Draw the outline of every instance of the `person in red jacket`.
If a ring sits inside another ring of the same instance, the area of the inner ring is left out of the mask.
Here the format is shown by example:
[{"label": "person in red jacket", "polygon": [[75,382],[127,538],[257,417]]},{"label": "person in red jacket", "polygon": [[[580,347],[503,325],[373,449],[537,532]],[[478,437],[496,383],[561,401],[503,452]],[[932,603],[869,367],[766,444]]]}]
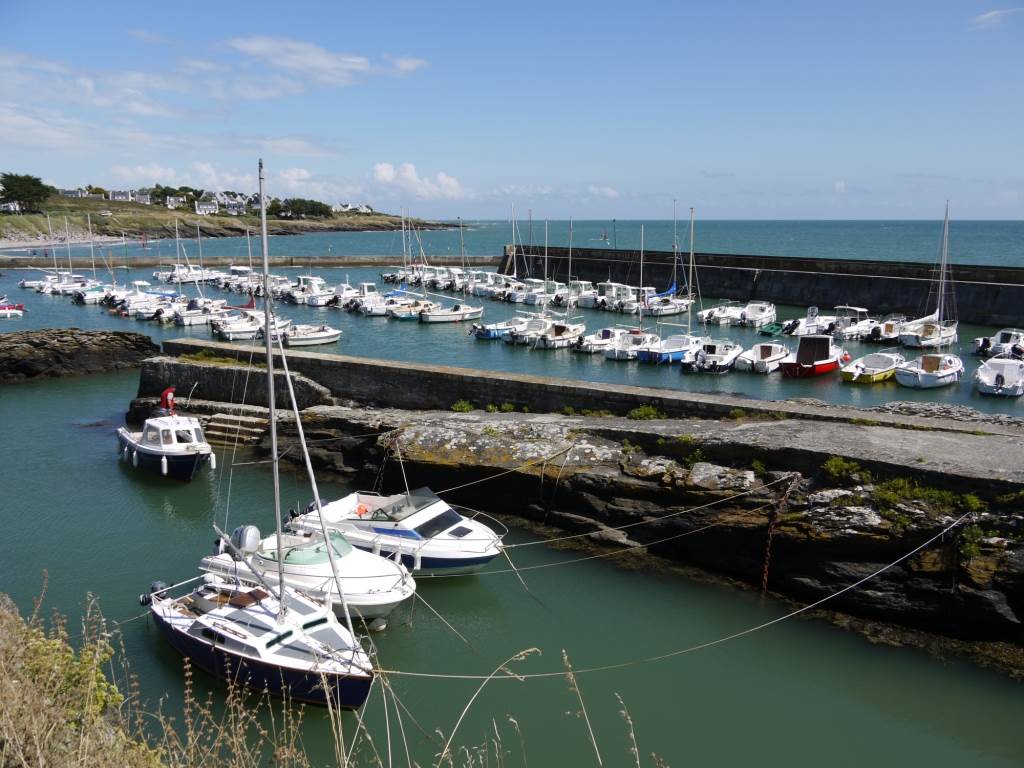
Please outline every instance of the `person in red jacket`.
[{"label": "person in red jacket", "polygon": [[170,415],[174,415],[175,407],[175,386],[171,385],[162,392],[160,400],[160,408],[162,409]]}]

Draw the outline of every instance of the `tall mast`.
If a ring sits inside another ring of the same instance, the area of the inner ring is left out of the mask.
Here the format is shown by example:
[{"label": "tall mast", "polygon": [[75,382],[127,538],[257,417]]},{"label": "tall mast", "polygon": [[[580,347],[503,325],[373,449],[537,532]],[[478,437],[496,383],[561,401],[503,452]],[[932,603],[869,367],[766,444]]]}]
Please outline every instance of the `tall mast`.
[{"label": "tall mast", "polygon": [[460,240],[460,254],[463,273],[462,277],[463,283],[463,294],[465,298],[468,282],[466,272],[466,257],[464,247],[464,240],[463,223],[461,217],[458,216]]},{"label": "tall mast", "polygon": [[56,276],[58,268],[54,236],[53,235],[52,224],[49,213],[46,214],[49,234],[51,254],[54,262],[54,272]]},{"label": "tall mast", "polygon": [[673,240],[672,244],[673,258],[672,285],[676,286],[677,276],[678,248],[677,227],[677,200],[673,198]]},{"label": "tall mast", "polygon": [[938,291],[937,316],[937,321],[941,340],[941,327],[945,306],[946,274],[948,254],[949,203],[947,200],[945,211],[942,236],[940,258],[940,271]]},{"label": "tall mast", "polygon": [[694,208],[691,206],[689,227],[690,231],[689,265],[687,286],[689,297],[689,302],[687,306],[687,333],[691,334],[691,326],[692,304],[694,300],[693,275],[694,269]]},{"label": "tall mast", "polygon": [[[271,445],[271,457],[274,503],[278,582],[280,586],[281,598],[279,602],[278,620],[284,617],[285,607],[283,602],[285,582],[283,572],[282,522],[281,513],[279,467],[275,402],[273,354],[272,338],[273,332],[270,288],[269,283],[269,260],[263,162],[260,158],[258,167],[264,294],[264,329],[267,375],[268,404]],[[327,546],[332,546],[328,540]]]},{"label": "tall mast", "polygon": [[68,220],[66,215],[65,218],[65,224],[66,240],[65,238],[67,252],[69,263],[69,271],[73,273],[73,268],[71,254],[70,238],[69,225]]},{"label": "tall mast", "polygon": [[517,278],[517,267],[516,244],[515,210],[515,206],[512,202],[511,211],[511,241],[512,247],[513,269],[512,277]]},{"label": "tall mast", "polygon": [[570,215],[569,222],[569,230],[568,253],[568,274],[567,283],[571,282],[572,278],[571,269],[573,238],[573,219]]},{"label": "tall mast", "polygon": [[197,232],[198,254],[200,270],[203,270],[202,243],[201,240],[201,231],[200,226],[197,222],[196,226]]},{"label": "tall mast", "polygon": [[643,323],[645,298],[643,282],[644,244],[644,225],[641,223],[640,244],[640,271],[639,280],[640,284],[638,292],[638,301],[639,326],[642,331]]},{"label": "tall mast", "polygon": [[248,264],[251,271],[253,263],[252,260],[252,250],[251,245],[250,232],[248,227],[246,227],[247,250],[248,254]]},{"label": "tall mast", "polygon": [[95,257],[93,235],[91,224],[91,214],[87,212],[87,223],[89,235],[90,255],[93,275],[93,279],[96,280],[96,272]]}]

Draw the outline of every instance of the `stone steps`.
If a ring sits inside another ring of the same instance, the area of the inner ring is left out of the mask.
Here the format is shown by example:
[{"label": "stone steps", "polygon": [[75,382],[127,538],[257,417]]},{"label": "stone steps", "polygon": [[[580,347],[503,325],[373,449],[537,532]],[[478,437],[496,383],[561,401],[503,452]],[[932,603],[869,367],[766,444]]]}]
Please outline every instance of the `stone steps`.
[{"label": "stone steps", "polygon": [[268,426],[267,418],[218,413],[209,417],[205,426],[205,434],[208,442],[212,444],[231,446],[236,444],[241,445],[254,445],[259,443]]}]

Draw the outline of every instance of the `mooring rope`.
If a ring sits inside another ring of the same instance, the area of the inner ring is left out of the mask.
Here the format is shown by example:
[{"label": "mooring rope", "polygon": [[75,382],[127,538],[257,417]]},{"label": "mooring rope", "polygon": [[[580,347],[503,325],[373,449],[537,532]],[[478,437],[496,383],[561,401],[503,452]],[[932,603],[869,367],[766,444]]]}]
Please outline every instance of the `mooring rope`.
[{"label": "mooring rope", "polygon": [[[779,617],[719,638],[665,653],[642,658],[572,670],[574,674],[587,674],[615,670],[669,659],[719,645],[763,630],[814,609],[858,587],[903,562],[941,538],[972,516],[973,512],[966,512],[939,532],[895,560],[879,568],[870,574],[818,600],[803,606]],[[485,680],[490,676],[482,675],[437,673],[391,670],[380,670],[391,675],[436,679]],[[567,673],[563,670],[517,675],[521,679],[532,679],[562,677]],[[492,679],[518,679],[496,677]]]}]

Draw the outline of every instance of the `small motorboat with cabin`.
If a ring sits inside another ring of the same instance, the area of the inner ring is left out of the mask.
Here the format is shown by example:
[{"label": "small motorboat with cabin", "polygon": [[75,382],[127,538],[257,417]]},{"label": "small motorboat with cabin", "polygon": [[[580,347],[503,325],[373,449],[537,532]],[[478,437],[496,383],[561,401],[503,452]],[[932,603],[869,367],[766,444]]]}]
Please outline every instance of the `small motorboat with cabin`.
[{"label": "small motorboat with cabin", "polygon": [[885,343],[897,343],[902,329],[907,320],[906,316],[901,314],[890,314],[877,324],[869,328],[866,333],[862,333],[859,338],[862,342]]},{"label": "small motorboat with cabin", "polygon": [[646,286],[644,287],[631,289],[631,293],[630,297],[618,301],[614,310],[624,314],[640,314],[642,309],[645,309],[650,302],[656,298],[657,290],[654,286]]},{"label": "small motorboat with cabin", "polygon": [[782,344],[773,342],[762,342],[755,345],[738,356],[735,363],[735,369],[741,371],[749,371],[764,374],[768,374],[780,369],[782,361],[791,354],[789,348]]},{"label": "small motorboat with cabin", "polygon": [[616,309],[619,302],[631,299],[633,288],[628,285],[608,281],[597,283],[596,293],[580,296],[579,303],[580,308],[589,308],[612,311]]},{"label": "small motorboat with cabin", "polygon": [[388,309],[387,317],[397,320],[415,321],[419,321],[422,312],[436,309],[439,305],[435,302],[423,299],[415,299],[407,303],[403,304],[397,303]]},{"label": "small motorboat with cabin", "polygon": [[551,349],[566,348],[572,346],[585,334],[586,328],[584,323],[556,321],[534,341],[534,349]]},{"label": "small motorboat with cabin", "polygon": [[708,309],[702,310],[697,313],[697,318],[699,322],[709,325],[740,325],[745,308],[735,301],[724,301],[717,305]]},{"label": "small motorboat with cabin", "polygon": [[461,303],[457,303],[450,307],[438,306],[421,311],[419,318],[422,323],[448,323],[479,319],[483,315],[484,306],[474,307]]},{"label": "small motorboat with cabin", "polygon": [[897,383],[903,386],[919,389],[936,388],[954,384],[959,381],[963,374],[964,368],[963,362],[958,356],[947,353],[931,353],[906,361],[896,369],[895,376]]},{"label": "small motorboat with cabin", "polygon": [[654,343],[638,350],[637,357],[638,362],[661,364],[680,363],[686,361],[692,363],[703,344],[707,339],[689,334],[673,334]]},{"label": "small motorboat with cabin", "polygon": [[841,339],[848,340],[860,339],[863,335],[870,335],[871,330],[880,323],[869,316],[867,308],[845,305],[835,306],[836,318],[833,333]]},{"label": "small motorboat with cabin", "polygon": [[641,329],[631,329],[617,338],[614,344],[605,349],[605,355],[606,359],[622,361],[636,360],[641,349],[653,346],[660,342],[660,337],[655,334],[646,332]]},{"label": "small motorboat with cabin", "polygon": [[805,378],[823,375],[837,370],[843,362],[849,361],[850,357],[841,347],[837,345],[831,335],[804,335],[799,338],[797,350],[786,357],[781,364],[783,375],[792,378]]},{"label": "small motorboat with cabin", "polygon": [[200,423],[196,418],[171,414],[153,417],[146,420],[140,432],[133,432],[125,427],[118,428],[119,457],[133,466],[189,483],[207,462],[212,469],[216,469],[216,458],[209,443],[205,439]]},{"label": "small motorboat with cabin", "polygon": [[[415,576],[466,573],[478,571],[502,553],[502,537],[479,519],[483,513],[477,513],[472,519],[463,516],[426,487],[404,493],[388,496],[362,492],[352,493],[338,500],[322,505],[322,521],[327,529],[340,531],[353,546],[392,559],[398,558]],[[320,531],[321,524],[314,502],[290,522],[289,527],[294,532]]]},{"label": "small motorboat with cabin", "polygon": [[723,374],[732,369],[736,361],[743,351],[743,346],[730,340],[705,340],[701,347],[696,353],[692,362],[683,361],[681,370],[685,372],[692,371],[700,373]]},{"label": "small motorboat with cabin", "polygon": [[870,384],[882,382],[893,378],[898,367],[906,362],[904,355],[894,350],[885,350],[878,352],[874,352],[856,359],[841,368],[841,377],[844,382]]},{"label": "small motorboat with cabin", "polygon": [[987,395],[1010,397],[1020,397],[1024,392],[1024,364],[1021,360],[1005,354],[990,358],[982,363],[975,372],[973,378],[975,386],[980,394]]},{"label": "small motorboat with cabin", "polygon": [[771,302],[755,301],[750,301],[745,305],[740,314],[739,324],[744,327],[759,328],[776,322],[777,313],[775,305]]},{"label": "small motorboat with cabin", "polygon": [[[321,602],[330,603],[336,615],[343,619],[345,603],[352,613],[366,620],[386,617],[401,604],[414,596],[416,585],[407,568],[402,564],[354,547],[339,530],[328,530],[338,577],[336,582],[323,532],[282,533],[280,545],[283,556],[280,565],[286,583]],[[199,566],[200,571],[258,586],[263,582],[278,588],[278,544],[276,534],[260,540],[260,531],[254,526],[243,526],[233,534],[236,541],[242,538],[256,539],[259,543],[247,562],[236,560],[219,541],[215,553],[202,559]]]},{"label": "small motorboat with cabin", "polygon": [[479,340],[495,340],[504,338],[509,335],[525,330],[528,322],[528,318],[522,317],[516,317],[494,323],[488,324],[474,324],[472,328],[472,334]]},{"label": "small motorboat with cabin", "polygon": [[342,337],[342,331],[325,324],[316,325],[306,324],[297,324],[290,327],[283,332],[283,343],[289,347],[312,346],[336,343]]},{"label": "small motorboat with cabin", "polygon": [[275,595],[264,589],[241,581],[206,574],[193,590],[173,598],[174,587],[158,581],[151,584],[150,593],[140,596],[140,602],[148,606],[156,626],[177,651],[207,673],[230,682],[239,683],[259,693],[266,692],[295,701],[331,706],[350,710],[359,709],[368,697],[374,675],[370,657],[330,608],[288,586]]},{"label": "small motorboat with cabin", "polygon": [[641,308],[639,314],[646,317],[647,316],[657,317],[677,315],[686,312],[691,303],[691,299],[678,296],[662,296],[651,298],[646,306]]},{"label": "small motorboat with cabin", "polygon": [[615,344],[621,335],[628,333],[627,329],[618,327],[607,327],[600,329],[594,333],[580,337],[577,341],[573,348],[576,351],[590,354],[602,352]]},{"label": "small motorboat with cabin", "polygon": [[537,338],[548,331],[556,321],[552,318],[541,314],[537,314],[527,320],[526,324],[521,330],[504,336],[503,341],[509,344],[528,346],[533,346]]},{"label": "small motorboat with cabin", "polygon": [[974,338],[974,353],[986,357],[993,357],[1003,355],[1019,358],[1024,357],[1024,330],[1013,328],[1004,328],[992,336]]}]

